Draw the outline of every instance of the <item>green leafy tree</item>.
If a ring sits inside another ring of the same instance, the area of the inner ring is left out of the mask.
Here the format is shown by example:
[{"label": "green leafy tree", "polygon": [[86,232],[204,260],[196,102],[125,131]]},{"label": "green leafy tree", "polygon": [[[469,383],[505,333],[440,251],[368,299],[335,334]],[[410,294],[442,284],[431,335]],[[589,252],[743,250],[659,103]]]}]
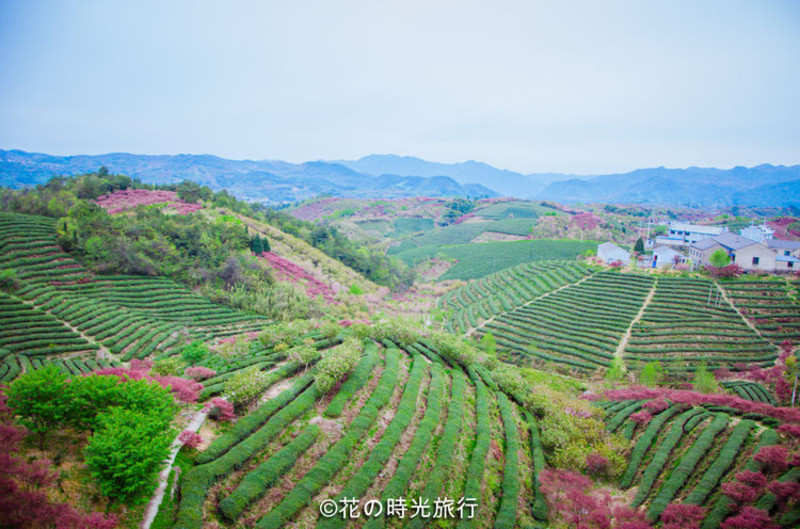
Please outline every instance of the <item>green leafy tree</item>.
[{"label": "green leafy tree", "polygon": [[716,250],[710,255],[709,260],[710,264],[716,268],[721,268],[726,266],[730,264],[730,256],[721,248]]},{"label": "green leafy tree", "polygon": [[694,373],[693,384],[695,390],[704,393],[716,393],[719,389],[718,385],[713,373],[709,371],[705,363],[701,363],[695,371]]},{"label": "green leafy tree", "polygon": [[6,391],[8,399],[7,404],[16,414],[21,416],[21,422],[30,430],[39,435],[39,447],[43,449],[45,445],[46,433],[63,425],[68,418],[68,402],[66,397],[67,377],[55,366],[50,364],[40,369],[27,372],[13,381]]},{"label": "green leafy tree", "polygon": [[118,407],[114,407],[99,417],[99,428],[91,438],[84,450],[86,463],[92,475],[97,482],[101,491],[113,503],[134,504],[145,497],[154,488],[159,468],[168,455],[174,433],[170,428],[165,428],[162,421],[143,412]]},{"label": "green leafy tree", "polygon": [[658,386],[662,382],[664,374],[662,365],[659,361],[646,363],[639,376],[639,382],[643,385],[650,387]]},{"label": "green leafy tree", "polygon": [[203,342],[196,340],[183,348],[181,352],[181,358],[193,367],[196,363],[204,359],[208,355],[209,351],[208,347]]},{"label": "green leafy tree", "polygon": [[636,252],[640,254],[643,254],[645,250],[644,246],[644,242],[642,238],[640,236],[635,243],[634,248],[634,252]]},{"label": "green leafy tree", "polygon": [[118,377],[111,375],[92,375],[83,377],[74,377],[67,386],[66,395],[69,421],[76,429],[94,431],[97,427],[97,416],[110,407],[122,405],[124,401],[125,384],[121,383]]}]

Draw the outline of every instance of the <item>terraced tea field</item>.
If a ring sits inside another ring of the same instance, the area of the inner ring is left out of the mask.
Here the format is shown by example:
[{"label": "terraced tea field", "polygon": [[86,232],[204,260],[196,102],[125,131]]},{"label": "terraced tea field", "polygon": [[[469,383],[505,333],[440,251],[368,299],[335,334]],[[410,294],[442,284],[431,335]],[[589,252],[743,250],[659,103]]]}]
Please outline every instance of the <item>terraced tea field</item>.
[{"label": "terraced tea field", "polygon": [[361,360],[346,381],[331,394],[322,394],[314,381],[315,366],[306,372],[285,373],[285,378],[275,377],[274,384],[286,387],[220,436],[195,458],[196,465],[182,476],[179,502],[174,511],[162,513],[167,522],[180,529],[200,528],[215,524],[225,527],[250,526],[260,528],[304,527],[337,528],[348,524],[341,516],[322,517],[319,506],[324,499],[337,503],[346,498],[359,498],[358,517],[350,526],[367,527],[424,527],[426,519],[411,519],[410,509],[404,518],[364,513],[367,500],[380,500],[384,506],[395,498],[428,498],[432,507],[436,498],[477,498],[476,518],[460,520],[456,510],[445,526],[514,528],[532,523],[532,489],[524,485],[534,479],[532,462],[537,450],[535,421],[527,419],[518,406],[496,388],[486,371],[464,370],[446,363],[428,343],[416,342],[401,348],[388,340],[379,344],[367,339]]},{"label": "terraced tea field", "polygon": [[6,381],[19,372],[14,366],[24,369],[39,367],[44,359],[100,351],[98,358],[126,360],[154,355],[167,355],[178,346],[192,339],[206,340],[261,329],[269,322],[263,318],[240,313],[212,302],[167,279],[143,276],[95,276],[61,250],[55,241],[55,221],[41,217],[0,213],[0,268],[14,270],[19,284],[12,294],[0,294],[3,328],[0,332],[0,347],[11,352],[3,358]]},{"label": "terraced tea field", "polygon": [[[605,410],[608,429],[622,434],[634,442],[626,469],[618,485],[624,489],[635,488],[632,503],[634,507],[645,506],[648,520],[657,520],[668,504],[676,502],[707,507],[701,529],[716,529],[727,518],[749,503],[769,514],[785,528],[800,520],[800,509],[783,502],[776,502],[776,497],[762,485],[747,481],[753,488],[752,499],[741,498],[739,506],[723,492],[746,486],[738,479],[790,482],[798,480],[797,469],[789,466],[786,449],[778,446],[782,441],[774,427],[783,424],[788,409],[762,405],[755,412],[747,401],[721,395],[710,396],[686,391],[670,391],[666,399],[655,391],[637,391],[618,390],[616,399],[595,403]],[[783,460],[765,457],[771,448],[783,456]],[[770,448],[758,456],[763,446]],[[795,413],[790,420],[797,421],[799,417]]]},{"label": "terraced tea field", "polygon": [[653,279],[643,276],[628,276],[612,272],[599,272],[583,281],[569,285],[551,294],[502,314],[480,327],[477,333],[491,332],[500,348],[512,359],[519,361],[527,357],[541,361],[560,363],[582,371],[588,371],[609,366],[618,345],[643,304],[653,284]]},{"label": "terraced tea field", "polygon": [[625,359],[635,366],[650,361],[658,361],[673,370],[689,368],[705,361],[709,368],[730,367],[738,363],[757,364],[763,366],[770,366],[777,357],[777,349],[766,340],[758,336],[746,323],[733,307],[722,298],[719,289],[710,280],[695,278],[659,278],[656,286],[655,295],[647,306],[641,319],[633,328],[630,340],[624,352]]},{"label": "terraced tea field", "polygon": [[[647,363],[657,361],[670,371],[693,370],[702,362],[711,369],[746,364],[767,367],[775,362],[779,342],[794,337],[792,322],[800,319],[800,311],[786,295],[785,283],[766,283],[782,294],[768,309],[778,311],[772,319],[756,319],[749,323],[742,316],[754,314],[753,304],[740,314],[724,294],[756,288],[747,281],[726,283],[725,291],[709,279],[698,277],[672,277],[593,270],[574,262],[544,261],[512,268],[473,281],[441,298],[440,308],[450,311],[446,325],[451,332],[481,335],[491,332],[505,358],[517,361],[550,362],[585,372],[607,367],[616,354],[631,368],[637,370]],[[731,300],[742,301],[741,296],[732,295]]]},{"label": "terraced tea field", "polygon": [[754,279],[740,279],[733,282],[726,282],[724,286],[731,300],[750,321],[757,327],[764,337],[777,344],[785,340],[796,342],[800,341],[800,304],[797,300],[797,289],[783,279],[776,280]]}]

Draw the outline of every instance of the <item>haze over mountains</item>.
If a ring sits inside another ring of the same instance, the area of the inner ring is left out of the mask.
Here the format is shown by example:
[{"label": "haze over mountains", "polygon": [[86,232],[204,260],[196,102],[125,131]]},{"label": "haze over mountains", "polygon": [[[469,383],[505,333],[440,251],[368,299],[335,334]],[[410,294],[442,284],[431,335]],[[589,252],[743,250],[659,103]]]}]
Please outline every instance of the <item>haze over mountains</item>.
[{"label": "haze over mountains", "polygon": [[0,150],[0,186],[19,187],[44,183],[53,175],[71,175],[94,171],[103,165],[113,172],[127,174],[148,183],[173,183],[189,179],[218,190],[223,188],[242,198],[275,204],[311,198],[323,193],[335,196],[367,198],[390,198],[406,196],[461,196],[474,197],[513,196],[518,198],[545,199],[566,203],[585,202],[659,204],[721,207],[736,205],[765,206],[800,206],[800,165],[786,166],[760,165],[752,168],[736,167],[730,169],[702,168],[670,169],[662,167],[637,170],[622,174],[582,176],[553,173],[522,174],[474,161],[451,164],[431,162],[417,158],[392,155],[370,155],[357,160],[316,161],[297,164],[274,160],[232,160],[210,155],[142,155],[123,153],[95,155],[57,156],[13,150]]}]

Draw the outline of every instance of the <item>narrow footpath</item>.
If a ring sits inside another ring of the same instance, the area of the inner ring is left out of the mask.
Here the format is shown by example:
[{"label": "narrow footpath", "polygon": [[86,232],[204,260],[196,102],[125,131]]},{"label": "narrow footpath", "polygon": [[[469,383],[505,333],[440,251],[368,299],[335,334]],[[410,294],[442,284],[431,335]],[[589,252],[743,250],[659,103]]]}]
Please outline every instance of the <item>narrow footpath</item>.
[{"label": "narrow footpath", "polygon": [[[166,465],[159,475],[159,479],[158,486],[153,495],[145,510],[144,519],[140,525],[140,529],[149,529],[157,514],[168,484],[168,479],[178,452],[183,444],[176,437],[172,445],[169,457],[166,461]],[[205,409],[197,411],[185,429],[196,433],[205,421],[208,414],[208,410]]]}]

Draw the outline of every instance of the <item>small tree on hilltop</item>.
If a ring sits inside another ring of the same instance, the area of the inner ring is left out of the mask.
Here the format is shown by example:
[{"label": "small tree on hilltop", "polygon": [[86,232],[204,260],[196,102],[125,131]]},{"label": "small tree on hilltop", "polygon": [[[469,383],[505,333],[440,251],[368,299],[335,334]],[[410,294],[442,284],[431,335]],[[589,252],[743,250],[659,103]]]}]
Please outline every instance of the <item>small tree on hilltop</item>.
[{"label": "small tree on hilltop", "polygon": [[205,344],[198,340],[197,340],[184,347],[181,353],[182,358],[188,363],[193,366],[207,356],[209,349]]},{"label": "small tree on hilltop", "polygon": [[488,331],[481,340],[481,344],[485,353],[490,356],[494,356],[496,353],[496,342],[492,333]]},{"label": "small tree on hilltop", "polygon": [[695,371],[693,383],[694,389],[702,393],[716,393],[719,389],[716,379],[713,373],[708,370],[705,363],[701,363]]},{"label": "small tree on hilltop", "polygon": [[646,363],[640,374],[639,378],[640,384],[650,387],[658,386],[662,381],[664,376],[663,369],[659,361]]},{"label": "small tree on hilltop", "polygon": [[711,254],[709,258],[709,262],[713,267],[717,268],[721,268],[726,266],[730,264],[730,256],[721,248],[716,250]]},{"label": "small tree on hilltop", "polygon": [[605,378],[606,382],[610,384],[614,384],[623,381],[625,377],[625,366],[623,360],[619,357],[615,357],[611,362],[610,368],[606,373]]}]

